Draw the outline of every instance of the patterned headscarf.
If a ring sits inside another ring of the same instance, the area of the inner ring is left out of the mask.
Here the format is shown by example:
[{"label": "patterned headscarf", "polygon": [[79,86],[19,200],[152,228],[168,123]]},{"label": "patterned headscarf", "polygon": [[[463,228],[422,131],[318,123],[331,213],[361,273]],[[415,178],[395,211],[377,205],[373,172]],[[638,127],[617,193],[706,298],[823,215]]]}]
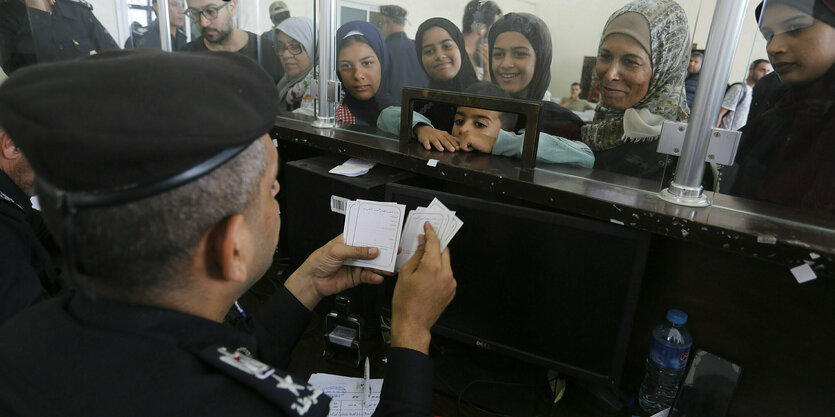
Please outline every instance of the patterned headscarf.
[{"label": "patterned headscarf", "polygon": [[277,84],[280,99],[283,103],[288,100],[289,93],[292,88],[305,79],[312,69],[316,60],[316,51],[314,37],[314,23],[312,19],[305,17],[290,17],[279,24],[276,30],[284,33],[291,38],[299,42],[303,47],[305,53],[309,56],[311,65],[295,77],[289,77],[286,73]]},{"label": "patterned headscarf", "polygon": [[[633,107],[625,110],[614,109],[601,104],[597,107],[593,122],[581,128],[583,140],[594,150],[606,150],[617,146],[625,142],[638,142],[659,140],[661,126],[665,120],[677,121],[688,120],[689,110],[685,101],[684,81],[690,55],[689,28],[684,10],[673,0],[635,0],[612,14],[606,24],[607,28],[613,20],[626,13],[637,13],[645,18],[649,26],[651,46],[650,56],[653,70],[647,92],[643,99]],[[600,38],[601,47],[605,38]]]}]

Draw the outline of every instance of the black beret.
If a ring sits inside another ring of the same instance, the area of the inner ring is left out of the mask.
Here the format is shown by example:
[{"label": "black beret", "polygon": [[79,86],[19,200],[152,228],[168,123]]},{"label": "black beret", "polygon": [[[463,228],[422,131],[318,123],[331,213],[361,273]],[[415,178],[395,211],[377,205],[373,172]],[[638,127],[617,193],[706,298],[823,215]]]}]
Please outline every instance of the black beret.
[{"label": "black beret", "polygon": [[[270,130],[274,123],[278,108],[278,97],[273,80],[256,62],[241,54],[229,52],[192,52],[170,53],[148,49],[105,52],[77,60],[28,67],[15,72],[0,88],[0,123],[21,149],[40,180],[63,192],[104,192],[129,189],[191,176],[166,188],[171,188],[211,171],[231,156],[206,169],[207,162],[236,149],[240,150]],[[195,173],[198,166],[206,172]]]}]

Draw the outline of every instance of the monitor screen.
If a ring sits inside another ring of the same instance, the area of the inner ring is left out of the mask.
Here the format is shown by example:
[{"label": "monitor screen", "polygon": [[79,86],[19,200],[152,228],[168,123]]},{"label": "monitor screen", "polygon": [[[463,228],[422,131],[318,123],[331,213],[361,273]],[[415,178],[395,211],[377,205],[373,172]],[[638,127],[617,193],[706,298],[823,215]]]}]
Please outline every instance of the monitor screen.
[{"label": "monitor screen", "polygon": [[[588,219],[397,184],[388,184],[386,199],[407,205],[409,209],[428,205],[435,196],[465,223],[449,244],[453,272],[457,282],[456,295],[433,329],[436,334],[511,356],[599,384],[618,386],[649,245],[649,233]],[[383,312],[389,314],[395,280],[387,280]]]}]

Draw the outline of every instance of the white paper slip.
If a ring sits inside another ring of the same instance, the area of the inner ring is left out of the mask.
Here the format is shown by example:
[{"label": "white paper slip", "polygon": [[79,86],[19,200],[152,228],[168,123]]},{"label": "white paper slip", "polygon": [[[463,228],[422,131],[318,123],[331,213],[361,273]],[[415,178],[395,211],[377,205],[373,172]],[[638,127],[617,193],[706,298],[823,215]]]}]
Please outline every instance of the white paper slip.
[{"label": "white paper slip", "polygon": [[817,277],[815,273],[809,265],[804,263],[804,264],[791,268],[791,272],[794,276],[798,283],[802,284],[803,283],[816,279]]},{"label": "white paper slip", "polygon": [[317,373],[310,376],[308,383],[319,388],[331,398],[329,417],[366,416],[371,416],[379,403],[383,379],[370,379],[371,395],[369,401],[364,401],[364,378],[347,377],[329,374]]},{"label": "white paper slip", "polygon": [[393,203],[358,200],[348,202],[346,212],[343,234],[344,243],[351,246],[374,247],[378,248],[380,252],[376,259],[368,260],[349,259],[343,262],[347,265],[375,268],[384,271],[393,272],[396,264],[398,246],[401,236],[401,230],[404,222],[406,206]]},{"label": "white paper slip", "polygon": [[443,251],[447,246],[454,236],[462,226],[463,222],[455,215],[455,211],[451,211],[436,198],[426,207],[420,207],[409,212],[400,241],[402,251],[397,257],[397,267],[398,269],[410,259],[416,251],[418,246],[418,236],[424,233],[423,225],[428,221],[438,237],[441,245],[440,250]]},{"label": "white paper slip", "polygon": [[363,175],[370,171],[370,170],[376,163],[356,158],[351,158],[342,164],[331,169],[329,173],[351,177]]}]

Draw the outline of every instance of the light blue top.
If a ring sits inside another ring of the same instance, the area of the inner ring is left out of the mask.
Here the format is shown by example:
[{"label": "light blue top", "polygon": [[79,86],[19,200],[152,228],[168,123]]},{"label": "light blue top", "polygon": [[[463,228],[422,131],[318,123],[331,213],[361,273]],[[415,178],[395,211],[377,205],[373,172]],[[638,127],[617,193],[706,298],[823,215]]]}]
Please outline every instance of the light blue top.
[{"label": "light blue top", "polygon": [[[544,133],[540,133],[536,160],[551,163],[561,163],[574,165],[591,169],[594,163],[594,156],[590,148],[584,143]],[[492,154],[513,157],[521,157],[524,141],[524,135],[501,130],[493,146]],[[393,106],[383,110],[377,119],[377,127],[383,131],[397,135],[400,129],[401,107]],[[425,124],[434,127],[429,119],[417,112],[413,112],[412,123],[412,129],[419,124]]]}]

